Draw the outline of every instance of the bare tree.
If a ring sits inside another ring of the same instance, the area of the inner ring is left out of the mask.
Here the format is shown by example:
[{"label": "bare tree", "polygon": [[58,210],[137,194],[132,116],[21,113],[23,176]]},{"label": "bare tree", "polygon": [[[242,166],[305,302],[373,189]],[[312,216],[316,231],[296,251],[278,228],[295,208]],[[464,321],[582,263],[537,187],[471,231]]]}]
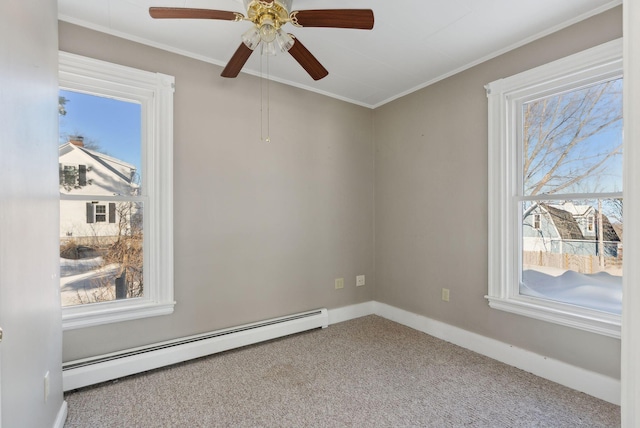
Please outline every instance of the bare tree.
[{"label": "bare tree", "polygon": [[117,229],[115,236],[101,237],[96,235],[97,245],[102,256],[102,262],[96,270],[110,273],[95,277],[91,282],[91,286],[78,291],[76,296],[78,303],[82,304],[115,300],[117,298],[115,284],[121,280],[125,287],[125,298],[142,297],[144,292],[143,257],[143,232],[142,209],[138,202],[121,202],[116,205]]},{"label": "bare tree", "polygon": [[117,204],[116,214],[118,219],[118,230],[117,239],[113,244],[109,246],[107,252],[104,257],[104,264],[115,263],[119,265],[118,275],[117,276],[123,280],[126,287],[126,297],[141,297],[143,294],[143,242],[142,215],[139,204],[135,202],[122,202]]},{"label": "bare tree", "polygon": [[618,235],[621,240],[623,240],[623,198],[615,198],[613,199],[608,199],[603,201],[603,211],[606,211],[614,229]]},{"label": "bare tree", "polygon": [[622,154],[622,143],[619,132],[615,135],[607,135],[621,126],[622,118],[621,86],[622,82],[618,79],[593,85],[577,90],[527,103],[523,107],[523,166],[524,190],[526,195],[551,194],[570,191],[580,185],[593,187],[603,173],[608,161],[614,157]]}]

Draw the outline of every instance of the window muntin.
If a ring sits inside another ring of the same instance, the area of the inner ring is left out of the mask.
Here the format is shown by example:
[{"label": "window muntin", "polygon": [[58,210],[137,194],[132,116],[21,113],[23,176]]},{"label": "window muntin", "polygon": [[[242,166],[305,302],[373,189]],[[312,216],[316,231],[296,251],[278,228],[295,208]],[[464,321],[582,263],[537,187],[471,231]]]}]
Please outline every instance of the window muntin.
[{"label": "window muntin", "polygon": [[[537,245],[535,259],[539,261],[541,248],[552,246],[548,236],[540,240],[540,233],[550,233],[544,208],[566,211],[562,216],[582,234],[579,246],[574,244],[572,251],[581,246],[603,253],[615,246],[622,255],[621,243],[606,244],[597,238],[598,201],[603,204],[601,210],[611,222],[618,222],[622,230],[622,215],[615,219],[607,213],[607,205],[622,204],[622,189],[621,122],[616,109],[604,108],[596,102],[591,104],[573,102],[586,94],[599,94],[592,99],[606,100],[608,96],[620,99],[622,67],[621,39],[487,85],[489,104],[489,291],[487,296],[490,307],[616,337],[620,335],[620,315],[610,306],[585,304],[584,295],[574,288],[574,300],[557,295],[537,295],[525,287],[532,284],[531,254],[524,254]],[[562,126],[581,116],[580,111],[594,112],[608,125],[599,129],[587,121],[574,121],[578,126]],[[565,115],[563,121],[554,121],[559,115],[538,115],[538,120],[525,120],[528,113],[544,108],[551,112],[572,111],[574,115]],[[581,144],[581,150],[565,151],[569,142],[567,130],[571,130]],[[586,214],[593,216],[591,231],[588,218],[575,207],[591,207]],[[541,146],[536,143],[553,137],[555,143]],[[571,236],[564,236],[564,248],[568,250]],[[540,215],[540,227],[535,229],[536,214]],[[594,283],[586,283],[584,288],[593,288]],[[571,276],[577,271],[564,269]],[[559,158],[562,162],[560,168],[555,167]],[[540,132],[545,129],[558,132]],[[604,87],[609,91],[600,91]]]},{"label": "window muntin", "polygon": [[[129,253],[124,259],[121,253],[118,263],[114,263],[116,272],[110,272],[108,276],[125,279],[129,285],[126,299],[102,299],[96,302],[63,306],[63,329],[69,329],[172,313],[173,302],[172,190],[173,77],[134,69],[71,54],[60,52],[59,80],[61,89],[108,102],[115,100],[137,105],[140,112],[140,139],[138,155],[125,162],[115,147],[108,155],[97,152],[89,153],[95,161],[64,162],[77,168],[78,176],[70,190],[63,189],[61,177],[61,211],[75,204],[77,216],[82,210],[82,221],[64,223],[61,212],[61,242],[79,235],[90,236],[89,232],[80,228],[90,228],[117,241],[128,243],[121,250]],[[61,276],[74,268],[61,258]],[[107,165],[112,177],[105,177],[104,170],[96,170],[98,164]],[[69,110],[71,103],[67,104],[62,100],[61,115]],[[80,180],[80,165],[84,165],[84,181]],[[113,280],[113,287],[108,288],[115,296],[117,285]],[[114,257],[107,250],[101,257]],[[144,260],[140,268],[137,258]],[[132,291],[138,286],[139,293]],[[66,286],[61,282],[61,291]]]}]

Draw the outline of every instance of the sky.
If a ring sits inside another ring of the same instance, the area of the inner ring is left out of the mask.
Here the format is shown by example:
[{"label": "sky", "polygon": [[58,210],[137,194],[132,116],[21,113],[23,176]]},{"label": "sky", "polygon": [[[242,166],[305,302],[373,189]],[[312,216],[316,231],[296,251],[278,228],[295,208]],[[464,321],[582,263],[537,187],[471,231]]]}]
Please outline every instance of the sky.
[{"label": "sky", "polygon": [[137,171],[141,175],[141,106],[136,103],[123,101],[64,90],[60,90],[59,95],[67,99],[65,106],[66,115],[59,117],[60,144],[66,143],[68,135],[78,135],[84,137],[85,142],[90,141],[97,143],[100,147],[98,151],[136,166]]}]

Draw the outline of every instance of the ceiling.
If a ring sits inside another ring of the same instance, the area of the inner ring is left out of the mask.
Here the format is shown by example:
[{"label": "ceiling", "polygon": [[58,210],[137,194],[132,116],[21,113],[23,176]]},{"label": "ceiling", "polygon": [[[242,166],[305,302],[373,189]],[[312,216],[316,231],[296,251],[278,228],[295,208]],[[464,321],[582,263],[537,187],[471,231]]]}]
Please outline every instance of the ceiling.
[{"label": "ceiling", "polygon": [[[375,23],[373,31],[323,28],[297,28],[288,23],[284,29],[296,36],[330,72],[323,80],[313,81],[290,55],[281,53],[269,59],[269,74],[271,79],[364,106],[374,108],[537,38],[620,4],[621,0],[316,0],[294,0],[292,9],[366,8],[374,11]],[[59,19],[223,66],[227,63],[241,42],[240,35],[253,24],[246,22],[202,20],[153,20],[148,13],[149,6],[203,8],[245,12],[242,0],[59,0]],[[260,76],[261,58],[255,51],[242,71]],[[220,74],[221,70],[212,68],[212,73]]]}]

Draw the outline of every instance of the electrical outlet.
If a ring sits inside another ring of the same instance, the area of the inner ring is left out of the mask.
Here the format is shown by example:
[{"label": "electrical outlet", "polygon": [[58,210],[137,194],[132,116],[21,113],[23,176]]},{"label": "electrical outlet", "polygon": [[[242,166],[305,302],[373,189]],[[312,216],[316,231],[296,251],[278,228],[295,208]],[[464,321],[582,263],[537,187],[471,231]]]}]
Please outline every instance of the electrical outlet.
[{"label": "electrical outlet", "polygon": [[340,289],[344,288],[344,278],[337,278],[339,279],[335,279],[335,289]]},{"label": "electrical outlet", "polygon": [[356,278],[356,286],[364,286],[365,284],[365,275],[358,275]]},{"label": "electrical outlet", "polygon": [[50,390],[49,375],[49,371],[47,371],[44,377],[44,399],[45,403],[47,402]]},{"label": "electrical outlet", "polygon": [[450,293],[449,289],[445,288],[443,288],[442,291],[442,300],[446,302],[449,302],[450,297]]}]

